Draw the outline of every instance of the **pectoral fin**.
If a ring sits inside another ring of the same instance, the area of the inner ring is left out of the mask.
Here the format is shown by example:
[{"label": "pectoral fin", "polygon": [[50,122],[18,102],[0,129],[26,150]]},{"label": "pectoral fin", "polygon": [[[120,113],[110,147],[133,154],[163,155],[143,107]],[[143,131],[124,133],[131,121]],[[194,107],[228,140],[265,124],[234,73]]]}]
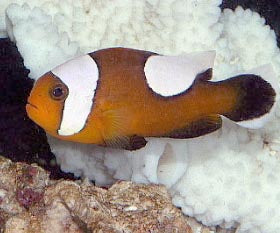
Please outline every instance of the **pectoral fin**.
[{"label": "pectoral fin", "polygon": [[222,125],[222,120],[220,116],[218,115],[210,115],[205,117],[204,117],[194,122],[192,122],[188,124],[184,127],[180,129],[175,130],[163,136],[164,137],[174,138],[181,139],[198,137],[215,131],[221,127]]},{"label": "pectoral fin", "polygon": [[128,130],[127,130],[129,123],[128,113],[123,109],[120,109],[116,110],[108,110],[103,112],[103,115],[102,120],[103,126],[102,133],[105,146],[108,146],[114,148],[129,150],[136,150],[141,148],[145,146],[147,142],[144,137],[143,137],[136,135],[127,135]]}]

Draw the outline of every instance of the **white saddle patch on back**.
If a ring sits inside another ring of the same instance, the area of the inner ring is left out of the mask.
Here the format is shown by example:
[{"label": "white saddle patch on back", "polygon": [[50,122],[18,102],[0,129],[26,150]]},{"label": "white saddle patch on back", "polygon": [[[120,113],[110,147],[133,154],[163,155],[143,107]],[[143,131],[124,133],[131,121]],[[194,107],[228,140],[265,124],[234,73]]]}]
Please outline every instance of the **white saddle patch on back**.
[{"label": "white saddle patch on back", "polygon": [[68,136],[77,133],[83,129],[86,123],[89,114],[90,114],[96,89],[99,76],[98,68],[96,62],[89,55],[85,55],[76,58],[65,63],[53,69],[52,72],[55,75],[68,87],[69,91],[68,96],[65,101],[62,119],[59,131],[58,132],[59,135]]},{"label": "white saddle patch on back", "polygon": [[187,90],[193,83],[197,75],[198,74],[205,71],[210,68],[214,66],[215,55],[215,51],[208,51],[204,52],[193,53],[177,56],[166,56],[154,55],[149,57],[146,62],[144,69],[145,74],[149,87],[156,93],[162,96],[168,97],[169,96],[177,95]]}]

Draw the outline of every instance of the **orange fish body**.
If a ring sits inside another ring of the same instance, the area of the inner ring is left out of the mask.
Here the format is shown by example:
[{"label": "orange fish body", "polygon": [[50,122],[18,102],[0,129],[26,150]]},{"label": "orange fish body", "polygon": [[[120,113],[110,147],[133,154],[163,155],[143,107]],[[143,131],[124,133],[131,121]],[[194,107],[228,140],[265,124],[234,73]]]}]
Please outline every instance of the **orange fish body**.
[{"label": "orange fish body", "polygon": [[29,117],[53,136],[65,140],[109,146],[132,150],[141,148],[146,145],[145,137],[191,138],[213,132],[222,126],[221,114],[238,123],[254,121],[261,122],[262,116],[269,114],[275,100],[275,92],[271,85],[258,76],[253,74],[237,76],[227,80],[216,82],[208,81],[212,78],[213,53],[195,54],[173,57],[159,55],[151,52],[122,48],[113,48],[96,51],[76,60],[75,59],[58,67],[42,76],[36,83],[30,95],[26,109]]}]

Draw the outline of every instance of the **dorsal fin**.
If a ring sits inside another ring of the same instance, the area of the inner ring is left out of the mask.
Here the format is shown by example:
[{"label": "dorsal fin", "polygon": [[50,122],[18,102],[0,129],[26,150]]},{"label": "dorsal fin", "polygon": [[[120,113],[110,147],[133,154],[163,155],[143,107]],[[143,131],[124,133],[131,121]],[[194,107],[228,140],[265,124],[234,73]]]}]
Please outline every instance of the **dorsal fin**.
[{"label": "dorsal fin", "polygon": [[197,81],[207,81],[211,79],[212,77],[212,72],[213,74],[212,69],[213,68],[211,68],[207,69],[207,70],[203,72],[198,74],[195,79]]},{"label": "dorsal fin", "polygon": [[[195,80],[198,75],[212,68],[214,64],[215,55],[215,51],[208,51],[204,52],[199,52],[193,53],[177,56],[164,56],[156,55],[150,56],[147,60],[145,64],[144,70],[148,86],[156,93],[162,96],[167,97],[177,95],[189,89]],[[209,75],[202,79],[211,78],[211,76]]]}]

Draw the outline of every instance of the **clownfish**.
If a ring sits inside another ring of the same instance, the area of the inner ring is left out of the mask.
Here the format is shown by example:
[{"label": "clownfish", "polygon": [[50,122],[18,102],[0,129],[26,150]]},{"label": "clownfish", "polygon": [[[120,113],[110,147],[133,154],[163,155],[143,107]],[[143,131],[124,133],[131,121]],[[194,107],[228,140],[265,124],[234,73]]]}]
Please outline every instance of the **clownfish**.
[{"label": "clownfish", "polygon": [[[249,128],[259,128],[266,122],[276,99],[276,92],[272,85],[258,75],[252,74],[243,74],[221,81],[210,81],[215,57],[215,51],[200,52],[177,56],[164,56],[152,52],[125,48],[110,48],[96,51],[73,59],[55,68],[38,79],[35,84],[30,94],[26,108],[28,116],[48,133],[53,136],[63,140],[134,150],[144,147],[147,142],[144,137],[191,138],[201,136],[217,130],[222,126],[222,115],[242,126]],[[275,75],[271,66],[266,75]]]}]

